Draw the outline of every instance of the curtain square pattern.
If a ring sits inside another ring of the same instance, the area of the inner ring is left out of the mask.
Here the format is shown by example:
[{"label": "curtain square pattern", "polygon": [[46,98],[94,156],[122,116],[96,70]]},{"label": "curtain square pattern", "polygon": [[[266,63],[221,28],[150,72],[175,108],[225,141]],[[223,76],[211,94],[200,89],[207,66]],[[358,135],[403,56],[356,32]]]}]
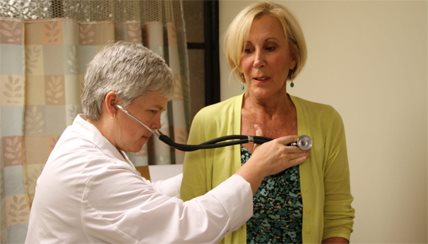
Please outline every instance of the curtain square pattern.
[{"label": "curtain square pattern", "polygon": [[[175,79],[175,91],[167,110],[162,116],[162,131],[181,144],[186,142],[189,123],[188,70],[185,36],[182,15],[181,1],[77,1],[52,1],[14,1],[0,4],[0,169],[0,243],[23,243],[25,238],[29,214],[37,180],[50,153],[62,132],[81,111],[80,98],[85,71],[88,63],[106,44],[120,40],[141,43],[163,57],[173,70]],[[167,146],[153,137],[140,152],[129,155],[137,167],[152,164],[171,164],[182,163],[184,154]]]}]

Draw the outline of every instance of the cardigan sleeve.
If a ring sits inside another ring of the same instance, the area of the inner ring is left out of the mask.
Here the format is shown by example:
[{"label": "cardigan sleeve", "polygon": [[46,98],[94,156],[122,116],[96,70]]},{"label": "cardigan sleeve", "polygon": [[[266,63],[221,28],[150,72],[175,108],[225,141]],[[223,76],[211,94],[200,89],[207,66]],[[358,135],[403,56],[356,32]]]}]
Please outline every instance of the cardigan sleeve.
[{"label": "cardigan sleeve", "polygon": [[325,201],[324,214],[324,230],[323,239],[331,237],[342,237],[349,240],[352,230],[354,215],[354,210],[351,205],[353,198],[350,189],[350,177],[348,161],[344,126],[342,119],[337,111],[330,107],[329,122],[327,123],[325,145],[326,150],[324,168]]},{"label": "cardigan sleeve", "polygon": [[[188,200],[205,193],[222,182],[235,173],[240,166],[239,153],[239,146],[232,146],[213,149],[199,150],[190,152],[186,152],[184,160],[183,171],[183,179],[180,193],[183,200]],[[193,119],[189,134],[188,144],[199,144],[217,137],[222,136],[240,133],[240,111],[242,96],[236,96],[222,102],[205,107],[198,112]]]},{"label": "cardigan sleeve", "polygon": [[[199,150],[191,152],[186,152],[183,168],[183,179],[180,192],[182,200],[188,200],[201,195],[218,185],[236,172],[241,165],[240,158],[240,147],[236,145],[222,148],[203,150]],[[198,144],[217,137],[222,136],[240,133],[240,120],[242,100],[242,95],[238,95],[219,103],[205,107],[198,112],[193,119],[189,134],[188,144]],[[239,230],[229,233],[221,243],[246,243],[246,230],[244,224]]]},{"label": "cardigan sleeve", "polygon": [[[207,173],[210,168],[209,162],[207,159],[207,153],[210,153],[210,150],[197,150],[190,152],[186,152],[183,165],[183,178],[180,190],[180,195],[183,200],[186,201],[206,193],[212,188],[210,176],[212,174]],[[209,124],[204,122],[208,118],[202,110],[196,114],[193,120],[189,133],[188,144],[199,144],[206,141],[206,133],[207,128],[203,127]]]}]

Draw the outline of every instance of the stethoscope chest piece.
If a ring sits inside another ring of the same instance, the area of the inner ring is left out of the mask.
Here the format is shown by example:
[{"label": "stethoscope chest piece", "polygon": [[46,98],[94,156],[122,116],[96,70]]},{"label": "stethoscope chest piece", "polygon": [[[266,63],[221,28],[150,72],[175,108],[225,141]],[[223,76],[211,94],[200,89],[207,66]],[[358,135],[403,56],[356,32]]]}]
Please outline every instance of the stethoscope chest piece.
[{"label": "stethoscope chest piece", "polygon": [[297,147],[298,147],[303,150],[310,150],[312,147],[312,140],[309,136],[305,135],[300,135],[296,143]]}]

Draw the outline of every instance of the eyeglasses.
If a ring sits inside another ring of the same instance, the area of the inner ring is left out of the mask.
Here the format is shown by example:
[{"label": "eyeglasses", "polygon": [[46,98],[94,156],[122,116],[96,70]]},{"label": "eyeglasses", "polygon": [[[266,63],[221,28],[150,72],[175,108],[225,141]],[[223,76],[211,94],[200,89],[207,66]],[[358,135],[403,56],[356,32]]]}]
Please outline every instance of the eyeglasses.
[{"label": "eyeglasses", "polygon": [[[258,144],[262,144],[271,140],[271,138],[259,136],[233,135],[224,136],[210,140],[200,144],[194,145],[176,143],[169,137],[165,135],[158,130],[155,130],[151,128],[143,122],[133,115],[127,110],[120,105],[115,105],[115,107],[122,111],[136,122],[141,125],[159,138],[159,140],[172,147],[182,151],[193,151],[201,149],[209,149],[228,146],[248,143],[252,142]],[[306,135],[301,135],[296,142],[289,144],[289,146],[296,146],[303,150],[310,150],[312,146],[312,141],[310,137]]]}]

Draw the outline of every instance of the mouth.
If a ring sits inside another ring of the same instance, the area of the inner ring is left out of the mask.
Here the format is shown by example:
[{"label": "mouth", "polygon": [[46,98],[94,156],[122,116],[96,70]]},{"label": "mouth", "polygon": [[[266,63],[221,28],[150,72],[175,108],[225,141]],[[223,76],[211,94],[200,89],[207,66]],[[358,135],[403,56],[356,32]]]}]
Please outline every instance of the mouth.
[{"label": "mouth", "polygon": [[146,140],[149,140],[152,135],[153,134],[147,134],[149,135],[144,135],[143,134],[142,139]]},{"label": "mouth", "polygon": [[256,76],[258,77],[253,77],[253,80],[260,82],[265,82],[271,79],[269,76]]}]

